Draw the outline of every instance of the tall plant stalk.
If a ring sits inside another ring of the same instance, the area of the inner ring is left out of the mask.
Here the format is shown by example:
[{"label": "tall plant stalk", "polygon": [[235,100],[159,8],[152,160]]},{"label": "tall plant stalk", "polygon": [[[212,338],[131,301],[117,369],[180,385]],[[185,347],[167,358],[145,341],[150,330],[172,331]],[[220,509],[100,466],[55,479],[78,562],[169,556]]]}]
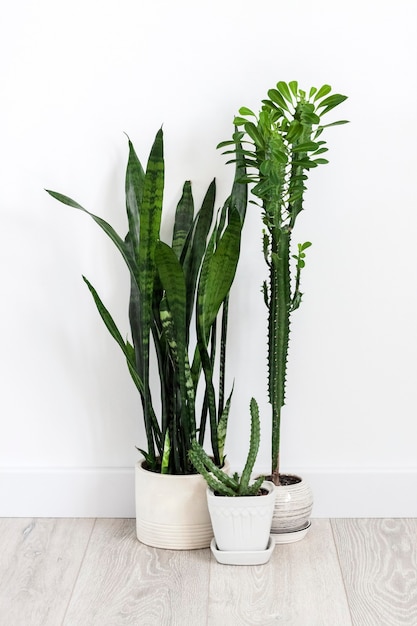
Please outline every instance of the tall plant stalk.
[{"label": "tall plant stalk", "polygon": [[303,209],[304,196],[308,175],[311,169],[328,162],[322,155],[327,151],[326,142],[319,138],[325,128],[346,123],[344,119],[325,125],[320,122],[322,117],[345,100],[346,96],[331,93],[331,87],[325,84],[319,89],[312,87],[308,93],[299,88],[296,80],[288,83],[281,81],[268,94],[258,115],[246,107],[242,107],[234,121],[238,130],[231,141],[222,142],[218,147],[228,147],[226,154],[234,154],[237,160],[243,159],[248,174],[241,180],[253,184],[251,191],[262,210],[263,225],[263,253],[268,269],[268,276],[263,285],[264,300],[268,310],[268,391],[272,417],[271,470],[272,480],[277,486],[280,482],[279,463],[281,422],[281,412],[285,402],[285,390],[291,315],[301,304],[300,275],[305,265],[305,250],[312,244],[308,242],[298,245],[296,254],[292,254],[292,236],[298,216]]}]

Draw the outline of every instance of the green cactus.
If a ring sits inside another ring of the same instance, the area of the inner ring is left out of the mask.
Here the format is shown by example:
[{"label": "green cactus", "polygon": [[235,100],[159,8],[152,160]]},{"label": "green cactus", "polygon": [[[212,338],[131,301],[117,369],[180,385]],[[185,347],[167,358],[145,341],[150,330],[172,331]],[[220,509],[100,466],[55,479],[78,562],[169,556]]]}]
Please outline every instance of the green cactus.
[{"label": "green cactus", "polygon": [[261,486],[265,479],[265,476],[260,476],[250,485],[250,479],[256,459],[259,448],[260,438],[260,422],[258,405],[253,397],[250,402],[251,424],[251,430],[249,450],[245,466],[240,477],[237,472],[232,476],[228,475],[219,468],[206,453],[198,442],[194,441],[189,452],[189,458],[196,469],[205,479],[209,487],[215,492],[224,496],[250,496],[257,495]]},{"label": "green cactus", "polygon": [[263,251],[270,278],[263,283],[263,297],[268,310],[268,390],[272,413],[272,465],[271,474],[274,484],[279,485],[279,462],[281,411],[285,401],[285,387],[291,314],[301,304],[300,275],[305,263],[305,251],[312,243],[298,244],[298,255],[291,254],[291,238],[297,217],[302,210],[308,171],[328,161],[321,157],[327,150],[325,141],[318,139],[325,128],[346,123],[345,119],[322,126],[321,117],[345,100],[346,96],[335,94],[329,95],[332,87],[325,85],[318,90],[313,86],[308,93],[299,88],[296,81],[287,82],[279,81],[275,88],[270,90],[258,116],[246,107],[241,108],[234,121],[235,127],[244,129],[234,133],[232,141],[221,142],[218,147],[229,147],[225,154],[234,154],[236,159],[243,158],[248,173],[243,180],[253,184],[252,193],[258,200],[253,203],[261,207],[264,225],[263,240]]}]

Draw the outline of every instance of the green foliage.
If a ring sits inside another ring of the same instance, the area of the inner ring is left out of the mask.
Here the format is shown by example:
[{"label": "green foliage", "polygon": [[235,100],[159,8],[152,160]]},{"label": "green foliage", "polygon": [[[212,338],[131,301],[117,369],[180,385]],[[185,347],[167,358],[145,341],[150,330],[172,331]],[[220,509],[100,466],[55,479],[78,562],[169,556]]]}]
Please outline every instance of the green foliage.
[{"label": "green foliage", "polygon": [[232,139],[221,143],[218,147],[228,147],[224,154],[232,154],[235,158],[230,161],[242,160],[247,170],[242,180],[252,184],[252,193],[261,209],[265,228],[263,235],[263,252],[269,275],[262,288],[264,300],[268,308],[268,358],[269,374],[268,381],[269,399],[272,409],[272,479],[279,485],[279,460],[281,409],[284,403],[290,320],[291,313],[300,306],[302,296],[300,289],[301,270],[305,267],[305,251],[312,243],[298,244],[298,254],[291,254],[291,238],[297,217],[303,209],[304,195],[310,170],[328,162],[322,155],[327,152],[326,142],[320,138],[325,128],[348,123],[344,119],[323,126],[320,118],[347,99],[345,95],[331,94],[331,87],[325,84],[320,88],[312,87],[308,93],[298,87],[297,80],[287,83],[280,81],[268,94],[258,115],[246,107],[242,107],[233,122],[237,128]]},{"label": "green foliage", "polygon": [[195,468],[205,479],[209,487],[218,494],[225,496],[248,496],[257,495],[262,484],[265,479],[265,476],[258,477],[254,482],[250,484],[250,480],[259,448],[260,440],[260,423],[258,405],[253,397],[250,402],[251,426],[250,444],[246,463],[241,475],[236,473],[232,476],[228,475],[219,468],[206,453],[200,444],[196,441],[193,441],[189,454],[190,459]]},{"label": "green foliage", "polygon": [[[125,340],[92,284],[84,277],[104,324],[123,352],[129,371],[141,398],[148,449],[141,450],[150,468],[163,473],[183,474],[194,472],[187,455],[198,433],[201,441],[204,437],[207,410],[210,416],[210,433],[214,459],[218,466],[222,464],[230,396],[224,408],[224,387],[228,298],[239,258],[241,233],[247,201],[247,185],[241,181],[245,166],[241,157],[237,157],[236,174],[231,194],[217,218],[214,211],[216,188],[214,181],[210,184],[200,209],[194,214],[194,203],[190,182],[186,181],[176,211],[171,246],[160,240],[165,168],[163,146],[163,129],[157,132],[145,171],[142,166],[130,140],[125,186],[128,233],[123,240],[104,219],[91,213],[69,197],[53,191],[47,192],[62,203],[87,213],[113,242],[125,261],[131,278],[129,309],[131,341]],[[156,418],[150,386],[150,348],[151,336],[155,350],[160,384],[161,409],[160,418]],[[198,424],[196,416],[195,395],[203,371],[205,386],[204,400]],[[190,329],[194,308],[197,328],[197,345],[190,345]],[[222,332],[219,340],[216,335],[217,318],[221,316]],[[214,378],[214,370],[219,370],[217,399]],[[219,357],[216,361],[216,341],[220,343]],[[194,357],[190,366],[189,354]]]}]

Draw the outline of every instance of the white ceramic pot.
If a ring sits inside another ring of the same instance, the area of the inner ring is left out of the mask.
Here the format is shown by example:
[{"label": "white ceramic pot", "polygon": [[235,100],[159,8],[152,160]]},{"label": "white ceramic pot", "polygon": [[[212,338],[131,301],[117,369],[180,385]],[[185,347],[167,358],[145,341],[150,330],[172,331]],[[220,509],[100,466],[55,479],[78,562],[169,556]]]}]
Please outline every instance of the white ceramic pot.
[{"label": "white ceramic pot", "polygon": [[136,522],[137,538],[142,542],[153,547],[177,550],[185,550],[209,547],[213,534],[211,522],[207,504],[206,490],[207,486],[205,481],[199,474],[185,475],[164,475],[148,471],[142,467],[142,462],[138,462],[135,468]]},{"label": "white ceramic pot", "polygon": [[282,475],[280,478],[284,484],[277,486],[275,490],[275,503],[271,529],[271,533],[277,543],[287,543],[298,540],[304,536],[310,525],[309,519],[311,515],[313,504],[313,495],[310,486],[305,480],[300,477],[291,475]]},{"label": "white ceramic pot", "polygon": [[275,501],[274,484],[266,480],[262,486],[268,491],[268,495],[258,496],[242,496],[232,497],[215,495],[211,490],[207,488],[207,500],[217,547],[220,551],[261,551],[266,550],[270,539],[271,523]]}]

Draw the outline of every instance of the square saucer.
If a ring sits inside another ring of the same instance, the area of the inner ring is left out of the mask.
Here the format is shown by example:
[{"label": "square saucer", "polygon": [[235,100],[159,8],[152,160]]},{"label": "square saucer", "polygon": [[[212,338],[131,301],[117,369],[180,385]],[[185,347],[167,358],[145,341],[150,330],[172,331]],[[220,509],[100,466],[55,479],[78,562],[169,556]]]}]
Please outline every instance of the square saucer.
[{"label": "square saucer", "polygon": [[218,550],[214,537],[212,540],[210,546],[212,552],[217,561],[222,564],[231,565],[259,565],[267,563],[271,556],[275,546],[275,542],[271,536],[270,536],[266,550],[256,551],[224,551]]}]

